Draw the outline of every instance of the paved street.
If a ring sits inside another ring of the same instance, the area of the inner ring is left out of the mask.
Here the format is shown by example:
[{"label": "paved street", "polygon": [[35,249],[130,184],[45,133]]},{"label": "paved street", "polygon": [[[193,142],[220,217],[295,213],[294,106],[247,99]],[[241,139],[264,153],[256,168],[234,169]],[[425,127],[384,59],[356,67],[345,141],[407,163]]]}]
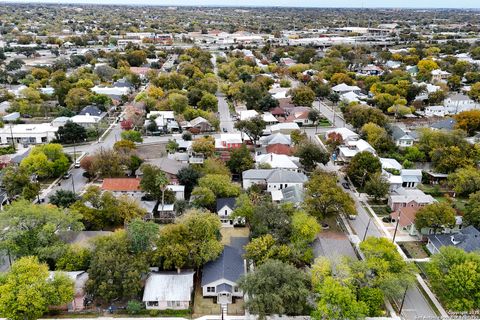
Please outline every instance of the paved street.
[{"label": "paved street", "polygon": [[218,103],[218,110],[220,122],[220,129],[223,133],[223,129],[226,129],[227,132],[232,133],[236,131],[234,127],[234,121],[231,116],[228,104],[227,103],[225,97],[222,93],[218,92],[217,91],[216,97],[217,95]]}]

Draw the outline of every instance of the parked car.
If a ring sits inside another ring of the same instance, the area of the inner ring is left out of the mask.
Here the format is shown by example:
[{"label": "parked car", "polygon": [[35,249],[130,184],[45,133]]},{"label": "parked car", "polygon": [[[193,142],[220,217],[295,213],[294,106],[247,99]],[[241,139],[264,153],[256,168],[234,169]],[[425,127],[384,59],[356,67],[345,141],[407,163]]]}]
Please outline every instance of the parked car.
[{"label": "parked car", "polygon": [[76,160],[78,161],[75,161],[74,167],[76,168],[80,168],[80,160]]},{"label": "parked car", "polygon": [[343,184],[342,182],[342,186],[346,189],[350,189],[350,187],[348,183],[344,182]]},{"label": "parked car", "polygon": [[224,128],[221,130],[225,133],[227,133],[227,129],[225,128]]},{"label": "parked car", "polygon": [[330,226],[326,223],[322,223],[321,226],[323,230],[326,230],[330,228]]},{"label": "parked car", "polygon": [[73,175],[69,172],[68,172],[63,175],[63,179],[68,179]]},{"label": "parked car", "polygon": [[393,221],[393,219],[389,216],[385,216],[387,217],[383,217],[382,220],[384,222],[389,223]]}]

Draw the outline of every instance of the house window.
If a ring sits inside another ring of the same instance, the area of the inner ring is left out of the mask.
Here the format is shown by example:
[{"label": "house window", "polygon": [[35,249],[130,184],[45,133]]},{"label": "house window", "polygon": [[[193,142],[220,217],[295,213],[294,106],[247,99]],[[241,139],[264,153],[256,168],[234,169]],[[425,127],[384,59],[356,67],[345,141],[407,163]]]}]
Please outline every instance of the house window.
[{"label": "house window", "polygon": [[236,285],[234,288],[234,292],[239,292],[239,289]]},{"label": "house window", "polygon": [[228,215],[227,210],[228,209],[225,209],[224,214],[224,215]]},{"label": "house window", "polygon": [[149,301],[147,302],[148,306],[152,307],[153,306],[157,306],[159,305],[158,301]]},{"label": "house window", "polygon": [[215,287],[207,287],[207,292],[211,292],[214,293],[215,291]]}]

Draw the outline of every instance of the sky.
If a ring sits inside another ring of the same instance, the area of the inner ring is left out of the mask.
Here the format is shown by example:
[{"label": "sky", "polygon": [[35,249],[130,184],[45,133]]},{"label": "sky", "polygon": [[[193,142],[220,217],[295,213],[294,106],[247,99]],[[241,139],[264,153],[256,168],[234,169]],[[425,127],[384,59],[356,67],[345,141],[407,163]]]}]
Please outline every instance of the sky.
[{"label": "sky", "polygon": [[218,5],[225,6],[276,6],[299,7],[365,7],[413,8],[476,8],[480,9],[480,0],[240,0],[145,0],[66,0],[0,0],[0,3],[13,2],[21,3],[34,2],[67,4],[82,3],[105,4],[156,5],[183,6],[181,5],[212,6]]}]

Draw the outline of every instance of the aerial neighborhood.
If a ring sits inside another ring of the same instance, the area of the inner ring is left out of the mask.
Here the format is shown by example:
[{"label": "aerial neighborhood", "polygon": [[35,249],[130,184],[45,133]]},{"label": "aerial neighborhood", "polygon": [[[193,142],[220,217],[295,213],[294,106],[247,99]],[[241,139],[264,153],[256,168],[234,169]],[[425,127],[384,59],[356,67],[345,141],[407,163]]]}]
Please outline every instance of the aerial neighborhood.
[{"label": "aerial neighborhood", "polygon": [[0,7],[0,276],[0,317],[8,319],[127,317],[198,319],[374,319],[449,319],[459,315],[478,320],[480,301],[480,27],[477,11],[420,10],[259,8],[25,4],[8,3]]}]

